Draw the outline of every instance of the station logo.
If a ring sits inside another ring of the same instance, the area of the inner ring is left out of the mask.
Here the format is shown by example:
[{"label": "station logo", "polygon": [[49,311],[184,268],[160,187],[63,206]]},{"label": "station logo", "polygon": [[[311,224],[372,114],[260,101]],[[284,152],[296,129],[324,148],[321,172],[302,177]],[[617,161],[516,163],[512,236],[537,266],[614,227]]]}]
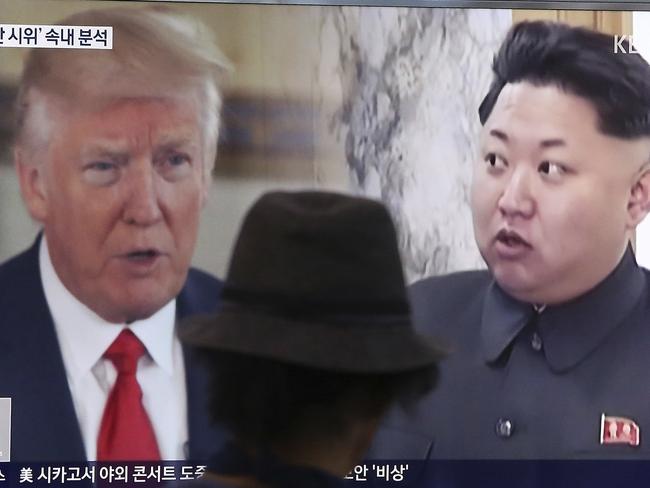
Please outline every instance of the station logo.
[{"label": "station logo", "polygon": [[613,52],[616,54],[620,53],[623,54],[639,54],[639,52],[635,47],[632,35],[614,35],[614,39]]}]

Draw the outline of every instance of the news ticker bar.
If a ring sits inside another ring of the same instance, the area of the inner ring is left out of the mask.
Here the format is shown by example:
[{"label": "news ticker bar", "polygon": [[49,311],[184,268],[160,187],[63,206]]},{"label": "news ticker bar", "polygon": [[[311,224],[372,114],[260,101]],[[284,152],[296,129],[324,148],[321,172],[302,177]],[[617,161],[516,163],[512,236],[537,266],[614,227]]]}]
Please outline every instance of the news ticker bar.
[{"label": "news ticker bar", "polygon": [[[370,461],[358,466],[344,481],[346,487],[473,488],[548,488],[650,487],[650,460],[574,460],[568,461],[534,460],[404,461]],[[95,485],[102,486],[185,486],[193,480],[201,478],[206,471],[206,466],[187,462],[164,462],[158,463],[125,463],[41,464],[13,462],[0,464],[0,487],[29,486],[56,486],[89,487]],[[377,476],[380,465],[385,476]],[[388,475],[397,472],[401,474],[396,478]]]},{"label": "news ticker bar", "polygon": [[113,39],[112,26],[82,26],[46,25],[0,24],[0,47],[54,48],[93,49],[112,49]]},{"label": "news ticker bar", "polygon": [[131,462],[109,463],[100,462],[78,463],[24,463],[18,462],[0,463],[0,487],[29,486],[62,486],[83,487],[99,484],[103,486],[108,484],[118,486],[149,486],[172,485],[187,483],[202,477],[206,469],[205,464],[194,464],[188,461],[164,461],[160,462]]}]

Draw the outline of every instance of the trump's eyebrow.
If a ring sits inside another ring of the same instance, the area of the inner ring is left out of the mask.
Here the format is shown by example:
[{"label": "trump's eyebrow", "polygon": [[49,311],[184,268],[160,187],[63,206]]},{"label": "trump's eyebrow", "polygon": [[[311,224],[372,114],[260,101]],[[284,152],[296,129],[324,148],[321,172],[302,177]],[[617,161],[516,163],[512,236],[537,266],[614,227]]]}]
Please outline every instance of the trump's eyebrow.
[{"label": "trump's eyebrow", "polygon": [[[544,149],[549,148],[561,146],[566,146],[566,140],[559,138],[552,138],[543,140],[539,144],[539,146]],[[491,129],[489,134],[505,143],[509,143],[509,138],[506,133],[498,129]]]},{"label": "trump's eyebrow", "polygon": [[174,152],[180,151],[183,152],[187,152],[190,154],[195,154],[200,149],[200,143],[196,137],[175,135],[167,137],[163,136],[156,143],[152,149],[155,154]]},{"label": "trump's eyebrow", "polygon": [[196,143],[199,137],[195,130],[189,130],[184,127],[175,130],[165,131],[160,131],[154,139],[157,145],[184,145]]},{"label": "trump's eyebrow", "polygon": [[81,150],[82,157],[122,157],[128,155],[128,144],[124,141],[105,139],[107,140],[95,140],[84,145]]}]

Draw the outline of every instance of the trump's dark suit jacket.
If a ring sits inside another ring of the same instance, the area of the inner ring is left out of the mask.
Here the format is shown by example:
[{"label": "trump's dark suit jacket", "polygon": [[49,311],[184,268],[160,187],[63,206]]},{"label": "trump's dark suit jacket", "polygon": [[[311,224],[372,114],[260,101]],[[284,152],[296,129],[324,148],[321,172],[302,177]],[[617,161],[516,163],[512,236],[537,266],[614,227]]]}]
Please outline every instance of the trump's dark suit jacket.
[{"label": "trump's dark suit jacket", "polygon": [[[27,251],[0,265],[0,397],[10,397],[12,401],[11,461],[40,462],[80,462],[86,459],[84,447],[52,318],[49,311],[41,282],[38,257],[39,240]],[[223,436],[209,424],[206,408],[206,376],[195,350],[185,347],[184,352],[186,374],[189,444],[187,448],[188,459],[205,460],[219,447]],[[187,281],[177,299],[177,315],[179,319],[192,314],[212,312],[215,308],[222,283],[201,271],[190,270]]]},{"label": "trump's dark suit jacket", "polygon": [[[480,459],[509,458],[605,458],[609,459],[650,458],[650,296],[648,292],[649,271],[637,266],[632,251],[628,250],[619,265],[606,279],[584,295],[562,305],[545,307],[540,313],[531,305],[516,301],[497,286],[487,271],[465,272],[423,280],[411,288],[412,305],[417,327],[424,332],[442,339],[451,353],[442,363],[439,385],[418,407],[412,418],[394,412],[387,418],[371,450],[371,457],[396,458]],[[401,446],[396,435],[417,435],[422,439],[420,451]],[[633,446],[634,424],[639,428],[640,444]],[[618,443],[606,441],[610,429],[614,429]],[[613,417],[622,418],[615,428],[608,421]],[[606,431],[601,442],[601,423]]]}]

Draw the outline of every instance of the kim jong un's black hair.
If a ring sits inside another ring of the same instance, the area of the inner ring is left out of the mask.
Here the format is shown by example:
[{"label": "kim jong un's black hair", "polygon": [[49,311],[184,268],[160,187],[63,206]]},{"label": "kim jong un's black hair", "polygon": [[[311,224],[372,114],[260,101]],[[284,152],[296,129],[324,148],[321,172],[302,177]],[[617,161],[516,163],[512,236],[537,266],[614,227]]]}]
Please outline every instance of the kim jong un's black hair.
[{"label": "kim jong un's black hair", "polygon": [[599,117],[599,129],[604,134],[629,139],[650,135],[650,66],[640,55],[630,51],[634,49],[628,38],[623,41],[611,35],[559,23],[536,21],[518,23],[511,28],[493,61],[492,67],[494,78],[488,93],[479,107],[480,124],[485,124],[503,87],[508,83],[525,81],[537,86],[554,85],[567,92],[584,98],[591,102]]}]

